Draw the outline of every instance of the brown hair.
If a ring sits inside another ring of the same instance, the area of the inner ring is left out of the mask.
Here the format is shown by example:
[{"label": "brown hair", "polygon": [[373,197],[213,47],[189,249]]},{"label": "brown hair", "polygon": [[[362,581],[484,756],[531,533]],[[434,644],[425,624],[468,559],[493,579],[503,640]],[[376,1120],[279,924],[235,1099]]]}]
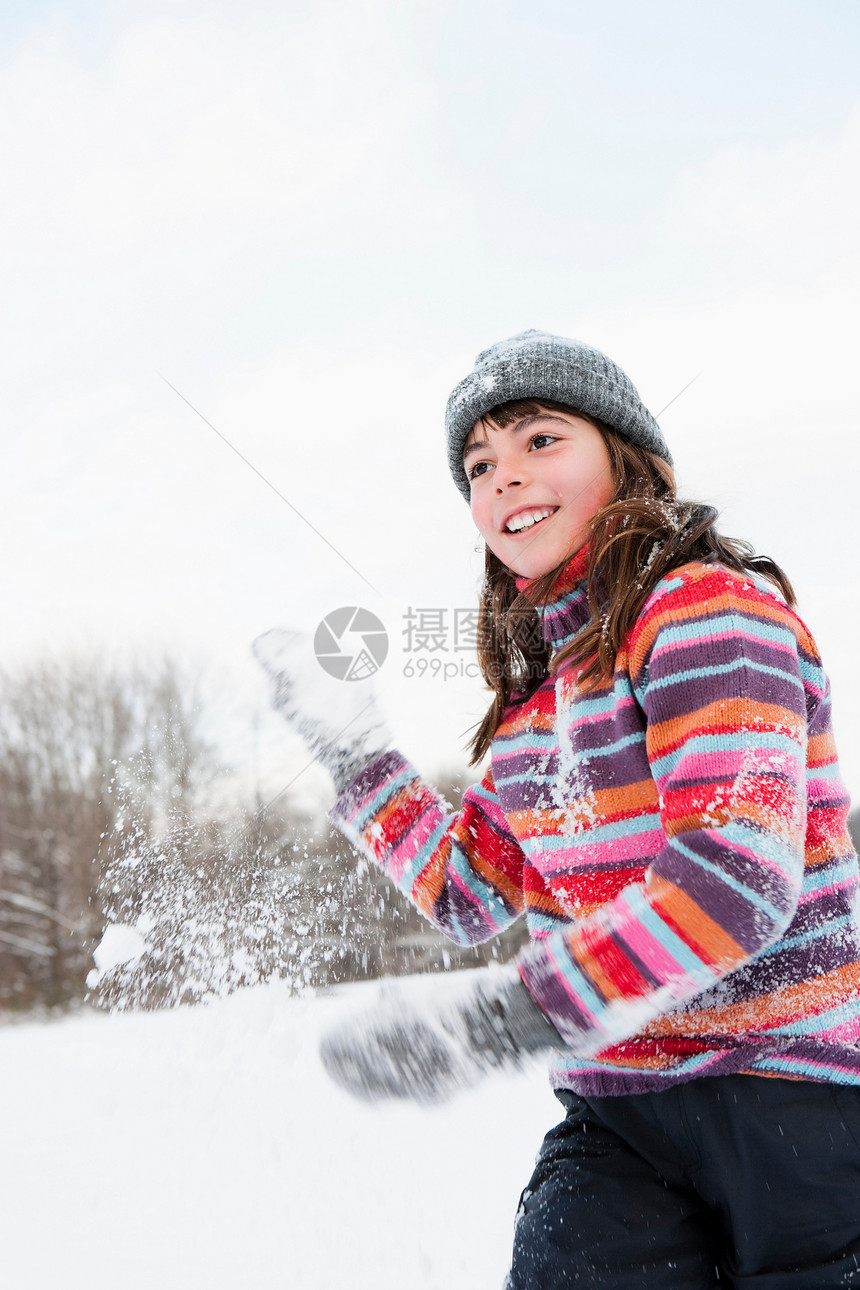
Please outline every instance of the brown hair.
[{"label": "brown hair", "polygon": [[[761,574],[774,583],[791,606],[795,596],[787,576],[772,559],[756,554],[748,542],[719,535],[714,525],[719,513],[712,506],[677,499],[674,472],[667,463],[591,417],[585,417],[601,432],[609,453],[615,486],[613,499],[594,516],[585,577],[591,620],[550,662],[550,650],[543,637],[540,610],[553,600],[553,588],[571,556],[518,592],[513,572],[487,548],[477,630],[479,667],[494,697],[470,745],[472,765],[485,756],[506,707],[529,699],[546,677],[568,664],[582,669],[577,684],[590,689],[611,680],[616,658],[652,590],[668,572],[692,560],[717,561],[738,572]],[[498,406],[481,418],[500,428],[547,409],[584,417],[572,407],[544,399],[512,401]]]}]

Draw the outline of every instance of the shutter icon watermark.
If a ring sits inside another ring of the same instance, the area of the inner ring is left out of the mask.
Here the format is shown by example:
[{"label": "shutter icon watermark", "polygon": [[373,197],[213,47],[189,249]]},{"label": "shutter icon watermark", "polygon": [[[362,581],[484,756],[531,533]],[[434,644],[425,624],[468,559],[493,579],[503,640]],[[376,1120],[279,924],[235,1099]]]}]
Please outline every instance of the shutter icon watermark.
[{"label": "shutter icon watermark", "polygon": [[381,620],[369,610],[354,606],[346,606],[329,612],[320,622],[314,635],[314,650],[319,663],[328,674],[340,680],[357,681],[366,679],[377,672],[387,656],[389,648],[388,634]]}]

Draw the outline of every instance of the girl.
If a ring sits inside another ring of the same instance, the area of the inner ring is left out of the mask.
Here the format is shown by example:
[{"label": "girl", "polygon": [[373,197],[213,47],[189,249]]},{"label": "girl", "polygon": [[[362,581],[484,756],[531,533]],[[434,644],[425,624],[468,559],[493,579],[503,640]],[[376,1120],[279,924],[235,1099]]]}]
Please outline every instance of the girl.
[{"label": "girl", "polygon": [[394,750],[371,698],[336,722],[305,679],[316,663],[299,638],[271,632],[256,647],[277,685],[276,703],[333,773],[340,794],[331,818],[453,940],[464,945],[489,938],[524,913],[532,941],[516,963],[426,1016],[391,1010],[328,1040],[323,1058],[334,1077],[360,1095],[438,1098],[491,1068],[517,1064],[532,1051],[555,1050],[552,1080],[566,1117],[546,1138],[518,1211],[509,1288],[583,1286],[806,1290],[860,1285],[860,927],[857,916],[858,864],[846,828],[848,808],[831,733],[828,686],[813,639],[793,608],[792,586],[777,565],[714,531],[714,509],[677,500],[669,450],[627,376],[607,356],[576,342],[532,330],[486,350],[448,400],[448,463],[488,548],[479,625],[479,658],[494,699],[473,743],[474,760],[490,752],[490,768],[454,814]]}]

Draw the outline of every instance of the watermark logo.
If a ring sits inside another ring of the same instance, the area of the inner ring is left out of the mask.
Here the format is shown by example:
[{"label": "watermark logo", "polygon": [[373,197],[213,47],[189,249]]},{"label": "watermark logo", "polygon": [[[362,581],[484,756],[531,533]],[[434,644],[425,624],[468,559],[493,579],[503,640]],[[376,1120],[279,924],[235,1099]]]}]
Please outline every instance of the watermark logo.
[{"label": "watermark logo", "polygon": [[314,650],[319,663],[327,673],[339,680],[356,681],[367,679],[379,669],[387,656],[389,647],[388,635],[382,621],[369,610],[354,606],[346,606],[329,612],[318,625],[314,638]]},{"label": "watermark logo", "polygon": [[[490,675],[510,665],[506,658],[496,658],[492,651],[493,641],[489,625],[481,626],[477,608],[454,608],[447,606],[409,606],[402,615],[400,630],[389,635],[382,621],[369,610],[354,606],[346,606],[329,612],[316,628],[314,639],[315,654],[324,670],[338,680],[359,681],[373,676],[387,658],[392,641],[402,657],[400,669],[404,678],[448,681],[489,679]],[[543,637],[539,620],[536,615],[532,624],[535,661],[526,667],[528,679],[533,679],[535,666],[544,676],[545,668],[541,661]]]}]

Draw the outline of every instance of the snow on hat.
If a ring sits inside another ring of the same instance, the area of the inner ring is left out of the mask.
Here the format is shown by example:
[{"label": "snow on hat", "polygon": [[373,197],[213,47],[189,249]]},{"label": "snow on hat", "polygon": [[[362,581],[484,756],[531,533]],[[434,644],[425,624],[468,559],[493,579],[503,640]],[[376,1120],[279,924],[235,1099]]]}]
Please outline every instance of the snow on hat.
[{"label": "snow on hat", "polygon": [[462,462],[463,446],[476,421],[496,406],[512,400],[528,398],[553,400],[597,419],[636,444],[672,464],[672,458],[656,420],[642,402],[634,386],[623,370],[603,353],[579,341],[532,329],[492,346],[478,354],[473,371],[455,387],[446,406],[447,460],[458,489],[468,501],[471,489]]}]

